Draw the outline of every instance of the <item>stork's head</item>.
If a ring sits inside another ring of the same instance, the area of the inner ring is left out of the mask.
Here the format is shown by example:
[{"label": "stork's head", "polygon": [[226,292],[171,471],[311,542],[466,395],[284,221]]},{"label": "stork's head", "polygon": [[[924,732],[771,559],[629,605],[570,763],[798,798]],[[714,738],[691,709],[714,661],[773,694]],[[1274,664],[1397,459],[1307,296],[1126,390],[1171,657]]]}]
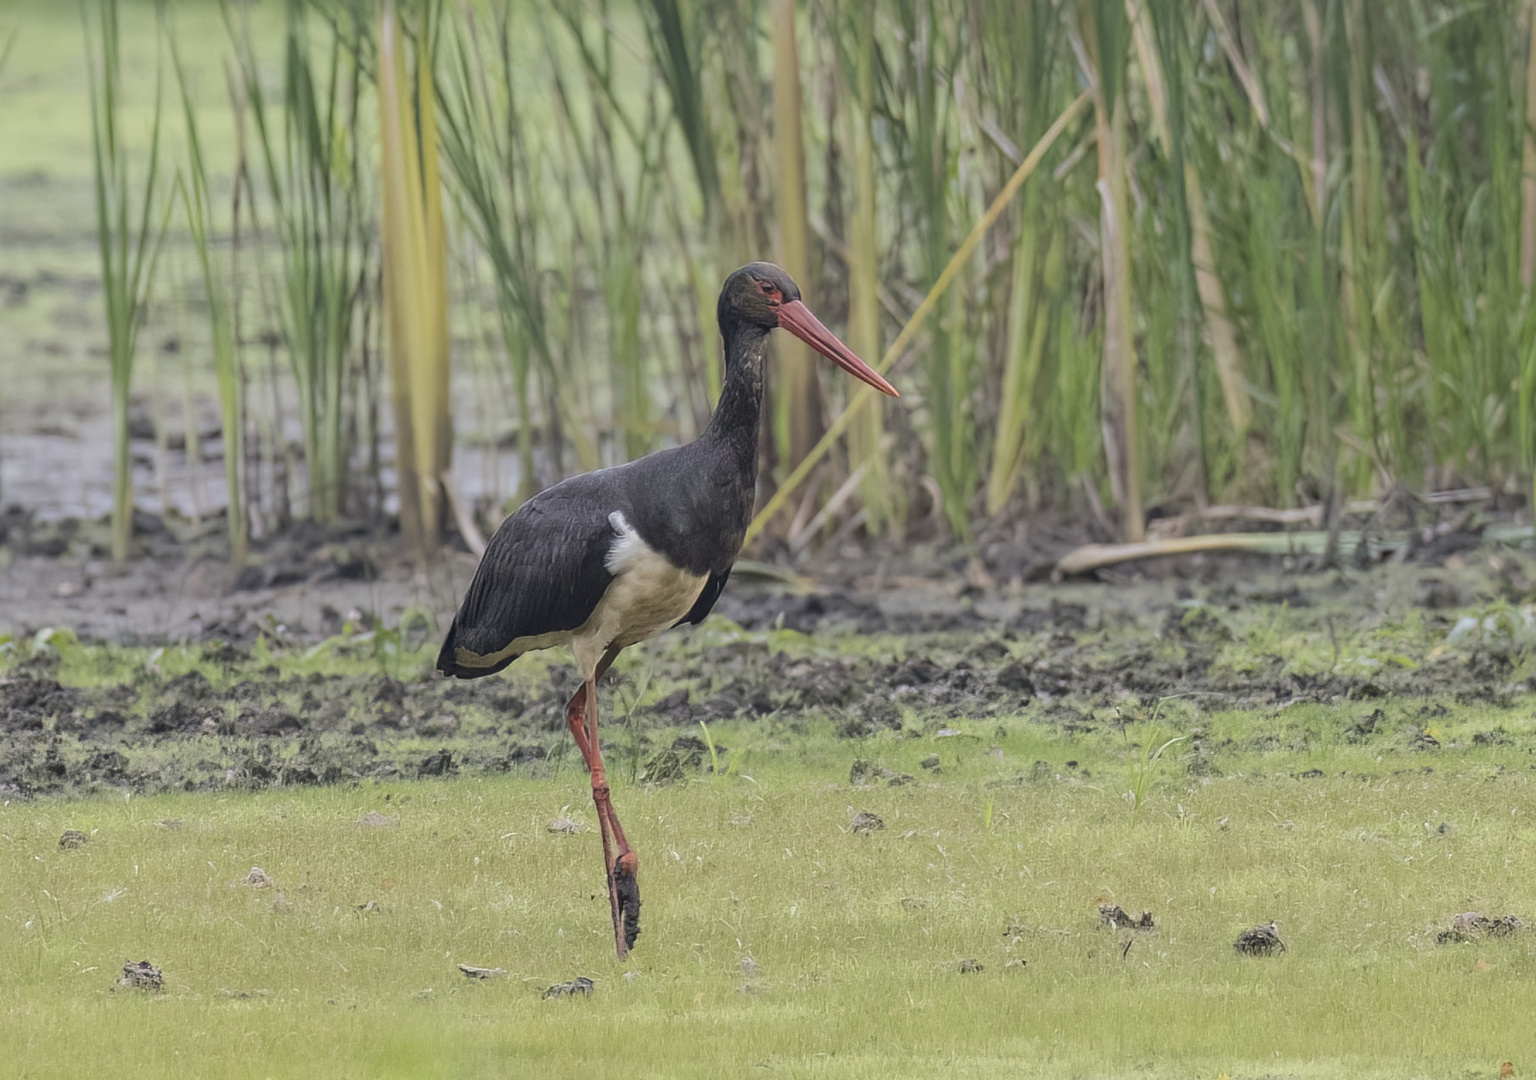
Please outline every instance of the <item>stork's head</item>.
[{"label": "stork's head", "polygon": [[859,379],[895,398],[900,393],[826,328],[802,302],[800,290],[786,271],[770,262],[755,262],[742,267],[727,278],[719,298],[717,317],[722,334],[729,338],[729,330],[742,325],[755,326],[767,330],[778,328],[786,330]]}]

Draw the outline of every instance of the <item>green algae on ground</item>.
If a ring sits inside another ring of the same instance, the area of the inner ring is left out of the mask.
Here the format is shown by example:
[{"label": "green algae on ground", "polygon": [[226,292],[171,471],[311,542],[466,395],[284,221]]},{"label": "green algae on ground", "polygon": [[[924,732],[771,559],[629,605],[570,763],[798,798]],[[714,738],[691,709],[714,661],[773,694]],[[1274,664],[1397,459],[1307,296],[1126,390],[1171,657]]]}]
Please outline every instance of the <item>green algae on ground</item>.
[{"label": "green algae on ground", "polygon": [[[1077,759],[1080,771],[1129,768],[1156,730],[1177,741],[1156,768],[1210,777],[1265,769],[1379,774],[1377,756],[1411,750],[1415,768],[1449,755],[1488,767],[1526,767],[1534,733],[1527,690],[1533,655],[1527,610],[1498,602],[1442,612],[1382,603],[1375,612],[1359,604],[1393,583],[1380,575],[1354,583],[1349,607],[1325,605],[1326,580],[1246,600],[1217,586],[1200,598],[1169,596],[1135,607],[1051,602],[1020,607],[1008,618],[912,634],[746,629],[723,618],[624,654],[604,692],[605,744],[628,779],[640,779],[664,753],[708,724],[737,755],[802,752],[811,733],[862,740],[912,774],[922,756],[899,748],[947,728],[1002,747],[1033,745],[1035,758],[1054,773]],[[330,638],[297,640],[276,625],[244,648],[218,641],[147,648],[82,643],[60,630],[0,644],[0,793],[29,796],[111,790],[223,789],[507,771],[540,776],[572,764],[562,709],[575,677],[557,652],[527,656],[502,677],[465,683],[438,678],[430,669],[435,635],[424,612],[393,628],[348,626]],[[690,741],[681,747],[691,768],[705,760]],[[1122,791],[1145,789],[1146,769]]]}]

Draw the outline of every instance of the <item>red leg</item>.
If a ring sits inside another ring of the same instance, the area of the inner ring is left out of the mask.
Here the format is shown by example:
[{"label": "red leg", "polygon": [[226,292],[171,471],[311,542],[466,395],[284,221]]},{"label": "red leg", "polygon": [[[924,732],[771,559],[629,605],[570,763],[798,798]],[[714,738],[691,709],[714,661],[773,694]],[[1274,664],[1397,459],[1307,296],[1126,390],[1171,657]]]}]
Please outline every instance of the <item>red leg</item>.
[{"label": "red leg", "polygon": [[625,959],[639,932],[639,896],[637,879],[638,859],[627,841],[613,809],[601,755],[598,731],[596,679],[607,669],[615,653],[605,657],[592,678],[580,687],[567,705],[568,724],[589,769],[594,801],[600,824],[618,959]]}]

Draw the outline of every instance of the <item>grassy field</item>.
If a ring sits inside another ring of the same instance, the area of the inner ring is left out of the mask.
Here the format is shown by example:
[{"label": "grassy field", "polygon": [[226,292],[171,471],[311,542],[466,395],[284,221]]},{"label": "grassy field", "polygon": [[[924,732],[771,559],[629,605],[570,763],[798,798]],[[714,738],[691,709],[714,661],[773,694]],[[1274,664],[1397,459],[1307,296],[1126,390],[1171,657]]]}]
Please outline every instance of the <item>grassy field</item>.
[{"label": "grassy field", "polygon": [[[1072,733],[1039,710],[843,740],[830,720],[787,717],[710,725],[726,752],[719,773],[661,787],[617,780],[615,801],[642,858],[644,933],[629,965],[615,964],[587,784],[571,756],[533,774],[263,791],[9,803],[0,808],[0,1008],[8,1046],[0,1074],[16,1076],[712,1076],[766,1073],[799,1076],[1495,1076],[1500,1061],[1536,1062],[1529,1004],[1536,992],[1536,935],[1439,946],[1435,936],[1458,911],[1536,913],[1530,698],[1521,693],[1496,705],[1410,701],[1441,748],[1414,753],[1397,734],[1359,735],[1362,702],[1173,716],[1180,733],[1217,748],[1210,768],[1183,742],[1149,763],[1147,750],[1175,732],[1170,720]],[[1234,953],[1238,932],[1274,918],[1288,951],[1263,959]],[[166,973],[161,992],[112,989],[124,959],[149,959]],[[1139,933],[1099,926],[1097,902],[1153,911],[1158,929]],[[916,780],[853,787],[849,771],[857,758]],[[596,982],[591,999],[543,1000],[545,987],[582,975]],[[506,968],[507,977],[479,984],[461,976],[457,963]],[[853,834],[853,813],[883,817],[882,831]],[[546,830],[562,814],[587,827],[575,837]],[[254,865],[273,878],[268,888],[240,884]],[[59,847],[66,828],[90,835],[82,848]]]}]

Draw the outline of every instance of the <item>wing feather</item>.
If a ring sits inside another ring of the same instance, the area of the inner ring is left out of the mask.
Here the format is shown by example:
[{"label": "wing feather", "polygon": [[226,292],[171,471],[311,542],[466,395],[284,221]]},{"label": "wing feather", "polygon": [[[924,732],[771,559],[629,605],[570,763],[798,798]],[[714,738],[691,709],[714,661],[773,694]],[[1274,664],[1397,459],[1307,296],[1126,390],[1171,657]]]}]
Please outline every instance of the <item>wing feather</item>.
[{"label": "wing feather", "polygon": [[709,575],[708,579],[690,611],[684,617],[674,624],[674,628],[686,623],[696,625],[702,622],[708,615],[716,603],[728,580],[731,572],[731,567],[728,567],[722,572]]},{"label": "wing feather", "polygon": [[445,674],[469,679],[495,673],[517,658],[520,653],[498,656],[518,639],[576,630],[592,614],[613,579],[604,563],[615,536],[602,500],[561,497],[559,485],[534,498],[503,522],[489,544],[441,649],[436,668]]}]

